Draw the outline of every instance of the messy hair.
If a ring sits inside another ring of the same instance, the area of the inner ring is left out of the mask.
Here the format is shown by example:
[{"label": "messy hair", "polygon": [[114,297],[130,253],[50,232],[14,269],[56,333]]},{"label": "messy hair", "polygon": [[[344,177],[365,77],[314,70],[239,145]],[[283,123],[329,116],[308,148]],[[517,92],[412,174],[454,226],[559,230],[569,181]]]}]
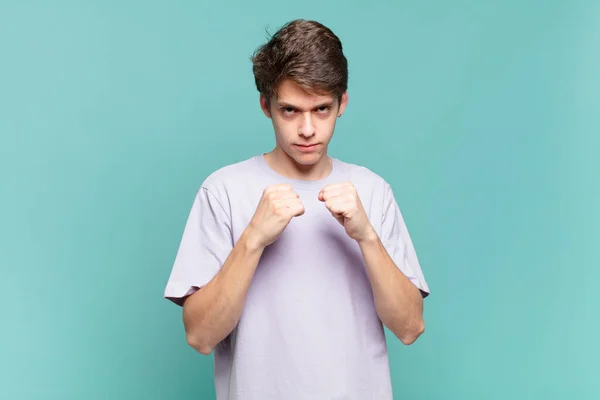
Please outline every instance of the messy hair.
[{"label": "messy hair", "polygon": [[347,89],[348,77],[348,71],[347,60],[343,52],[341,41],[331,30],[319,22],[299,19],[287,23],[271,36],[268,42],[259,47],[252,56],[253,72],[257,89],[268,100],[277,93],[277,88],[281,81],[289,79],[311,94],[326,95],[334,95],[339,99]]}]

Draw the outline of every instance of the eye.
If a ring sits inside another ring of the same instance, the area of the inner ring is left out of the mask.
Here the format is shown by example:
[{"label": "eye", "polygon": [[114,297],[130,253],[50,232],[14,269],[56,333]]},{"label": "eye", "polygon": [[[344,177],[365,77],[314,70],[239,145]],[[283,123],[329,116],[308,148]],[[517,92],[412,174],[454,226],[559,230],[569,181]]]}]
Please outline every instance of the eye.
[{"label": "eye", "polygon": [[318,108],[317,107],[317,112],[321,114],[325,114],[328,113],[331,108],[331,106],[322,106]]},{"label": "eye", "polygon": [[284,115],[288,115],[288,116],[293,114],[296,110],[292,107],[283,107],[282,106],[281,111]]}]

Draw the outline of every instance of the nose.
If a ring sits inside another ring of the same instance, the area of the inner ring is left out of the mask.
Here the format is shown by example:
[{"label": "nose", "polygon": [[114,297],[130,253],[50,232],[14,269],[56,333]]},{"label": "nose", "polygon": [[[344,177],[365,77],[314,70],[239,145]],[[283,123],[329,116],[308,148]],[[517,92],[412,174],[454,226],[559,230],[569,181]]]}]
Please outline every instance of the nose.
[{"label": "nose", "polygon": [[309,138],[315,135],[316,131],[315,127],[313,123],[313,119],[311,113],[309,112],[304,114],[303,115],[303,116],[301,124],[299,128],[299,135],[305,137],[305,138]]}]

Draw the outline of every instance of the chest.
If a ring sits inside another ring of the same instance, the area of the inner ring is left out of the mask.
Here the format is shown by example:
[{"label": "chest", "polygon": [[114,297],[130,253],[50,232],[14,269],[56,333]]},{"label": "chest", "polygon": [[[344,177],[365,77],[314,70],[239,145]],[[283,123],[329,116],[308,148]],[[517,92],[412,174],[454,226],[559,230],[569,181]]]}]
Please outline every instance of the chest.
[{"label": "chest", "polygon": [[[280,237],[279,242],[287,244],[302,244],[318,246],[332,239],[335,243],[346,242],[346,245],[351,245],[346,239],[343,226],[337,222],[328,210],[323,202],[318,199],[319,190],[296,190],[305,209],[304,215],[293,218]],[[230,210],[233,242],[236,243],[252,219],[259,203],[264,189],[252,188],[246,188],[246,190],[229,193],[229,206]],[[380,202],[371,190],[356,186],[359,197],[370,221],[376,231],[380,231],[382,208]]]}]

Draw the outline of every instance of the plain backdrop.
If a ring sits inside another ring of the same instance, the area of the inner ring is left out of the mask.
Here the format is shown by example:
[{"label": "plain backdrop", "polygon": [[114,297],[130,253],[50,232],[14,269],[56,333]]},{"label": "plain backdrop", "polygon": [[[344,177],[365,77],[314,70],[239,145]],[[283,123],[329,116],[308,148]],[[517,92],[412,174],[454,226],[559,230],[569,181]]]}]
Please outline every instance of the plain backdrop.
[{"label": "plain backdrop", "polygon": [[392,378],[396,399],[600,399],[600,299],[595,289],[599,281],[600,69],[600,4],[596,1],[305,1],[300,3],[259,0],[250,2],[166,1],[0,1],[0,266],[1,270],[0,397],[6,399],[208,399],[214,396],[212,358],[195,353],[185,342],[180,309],[161,298],[192,201],[203,179],[215,169],[273,148],[273,129],[260,110],[249,57],[279,26],[294,18],[317,19],[341,37],[350,68],[349,105],[336,130],[329,154],[345,161],[365,165],[391,183],[405,217],[432,293],[425,303],[426,333],[409,348],[388,334]]}]

